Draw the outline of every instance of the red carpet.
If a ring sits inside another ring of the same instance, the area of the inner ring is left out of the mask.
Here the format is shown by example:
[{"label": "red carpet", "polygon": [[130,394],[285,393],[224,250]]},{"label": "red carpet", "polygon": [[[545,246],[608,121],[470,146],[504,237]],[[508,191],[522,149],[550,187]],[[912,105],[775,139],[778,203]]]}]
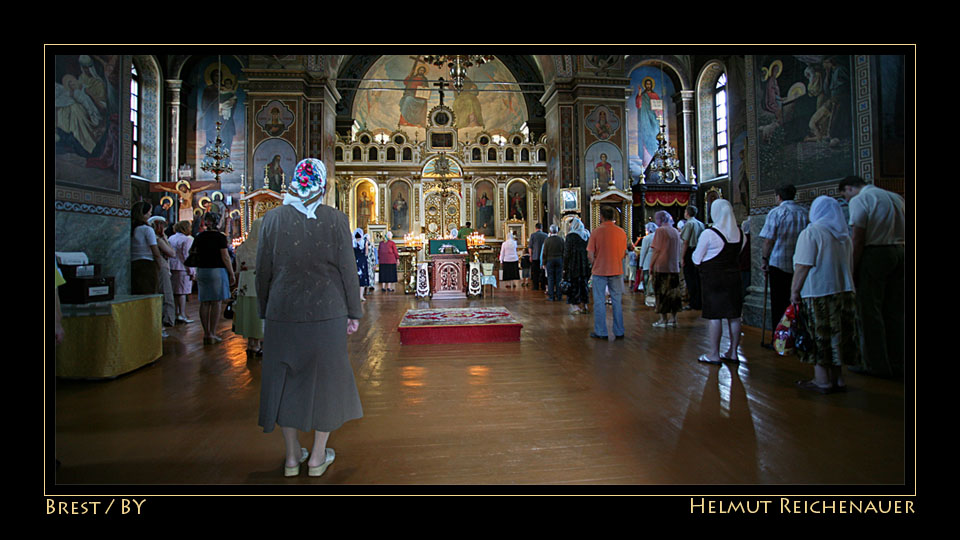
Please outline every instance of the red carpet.
[{"label": "red carpet", "polygon": [[402,344],[438,344],[519,341],[522,325],[503,307],[485,308],[455,308],[421,309],[407,310],[398,328]]}]

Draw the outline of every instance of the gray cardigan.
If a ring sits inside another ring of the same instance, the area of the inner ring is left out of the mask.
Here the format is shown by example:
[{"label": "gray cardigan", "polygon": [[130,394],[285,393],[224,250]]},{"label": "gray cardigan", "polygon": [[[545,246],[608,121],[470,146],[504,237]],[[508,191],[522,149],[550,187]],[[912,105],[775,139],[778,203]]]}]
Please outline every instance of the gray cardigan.
[{"label": "gray cardigan", "polygon": [[346,316],[352,319],[361,319],[363,313],[360,299],[358,271],[351,240],[351,233],[346,215],[335,208],[321,204],[316,210],[317,219],[309,219],[291,206],[281,206],[267,212],[263,218],[256,261],[256,284],[260,318],[288,322],[322,321]]}]

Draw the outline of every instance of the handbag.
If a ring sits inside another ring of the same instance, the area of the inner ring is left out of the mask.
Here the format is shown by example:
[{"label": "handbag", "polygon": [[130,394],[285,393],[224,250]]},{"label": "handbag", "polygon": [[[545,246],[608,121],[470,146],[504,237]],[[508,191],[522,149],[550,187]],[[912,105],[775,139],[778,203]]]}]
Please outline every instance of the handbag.
[{"label": "handbag", "polygon": [[233,305],[237,298],[237,290],[234,290],[231,295],[231,299],[227,300],[223,315],[223,318],[228,319],[234,319],[234,309]]},{"label": "handbag", "polygon": [[192,245],[189,251],[188,257],[184,261],[184,266],[191,267],[198,267],[199,262],[198,261],[198,257],[195,245]]}]

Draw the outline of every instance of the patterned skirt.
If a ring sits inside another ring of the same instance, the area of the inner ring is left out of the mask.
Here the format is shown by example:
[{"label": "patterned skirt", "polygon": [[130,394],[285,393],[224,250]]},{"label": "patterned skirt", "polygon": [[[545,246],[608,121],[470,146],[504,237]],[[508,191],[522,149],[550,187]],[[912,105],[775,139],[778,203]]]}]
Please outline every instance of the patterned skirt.
[{"label": "patterned skirt", "polygon": [[805,352],[796,350],[801,362],[826,366],[861,366],[859,331],[857,324],[855,292],[844,292],[823,297],[803,298],[800,307],[800,315],[806,328],[812,339],[810,350]]},{"label": "patterned skirt", "polygon": [[658,272],[654,274],[653,284],[656,301],[655,312],[659,314],[674,314],[682,311],[682,290],[680,286],[680,273],[662,273]]}]

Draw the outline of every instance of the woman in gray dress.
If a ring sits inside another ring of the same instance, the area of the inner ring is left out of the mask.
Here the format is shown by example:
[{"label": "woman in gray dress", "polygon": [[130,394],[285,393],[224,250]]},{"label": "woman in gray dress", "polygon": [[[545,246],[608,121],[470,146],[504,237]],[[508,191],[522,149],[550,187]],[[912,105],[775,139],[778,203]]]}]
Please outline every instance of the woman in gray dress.
[{"label": "woman in gray dress", "polygon": [[[268,433],[280,424],[286,450],[284,476],[297,476],[303,461],[307,461],[309,476],[321,476],[334,459],[334,450],[326,447],[329,434],[347,421],[362,417],[362,409],[351,365],[347,356],[347,335],[356,332],[362,313],[356,260],[353,255],[351,236],[346,214],[322,203],[326,185],[326,169],[321,161],[310,158],[299,163],[286,189],[283,205],[264,214],[256,262],[256,286],[260,317],[265,320],[259,425]],[[300,446],[298,430],[315,433],[311,452]]]}]

